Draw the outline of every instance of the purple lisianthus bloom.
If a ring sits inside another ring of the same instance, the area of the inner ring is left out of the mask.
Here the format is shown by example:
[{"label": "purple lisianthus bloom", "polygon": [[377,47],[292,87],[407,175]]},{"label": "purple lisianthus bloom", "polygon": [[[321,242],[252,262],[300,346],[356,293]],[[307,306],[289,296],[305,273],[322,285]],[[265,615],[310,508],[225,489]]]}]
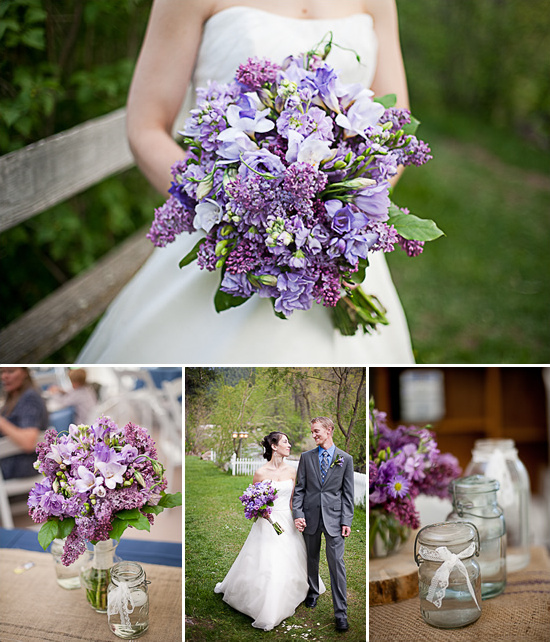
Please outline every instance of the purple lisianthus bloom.
[{"label": "purple lisianthus bloom", "polygon": [[28,505],[30,507],[37,507],[41,505],[42,501],[45,496],[52,488],[50,479],[46,477],[42,482],[37,482],[31,490],[29,494]]},{"label": "purple lisianthus bloom", "polygon": [[253,172],[257,172],[261,174],[267,174],[276,177],[282,176],[285,172],[285,166],[280,158],[266,149],[257,150],[243,153],[241,157],[241,164],[239,168],[239,174],[245,176]]},{"label": "purple lisianthus bloom", "polygon": [[325,203],[326,210],[328,214],[332,219],[331,226],[333,230],[342,235],[354,230],[359,229],[367,225],[368,220],[365,214],[350,204],[344,204],[335,198]]},{"label": "purple lisianthus bloom", "polygon": [[254,292],[254,288],[252,286],[245,273],[231,273],[227,270],[221,283],[220,288],[222,291],[237,297],[250,298]]},{"label": "purple lisianthus bloom", "polygon": [[356,193],[353,199],[356,206],[368,215],[369,218],[378,221],[384,221],[388,219],[388,210],[390,205],[389,192],[389,183],[385,182],[380,184],[360,190]]},{"label": "purple lisianthus bloom", "polygon": [[378,239],[378,234],[369,232],[361,234],[356,234],[352,231],[345,236],[346,247],[343,253],[346,259],[351,265],[356,266],[360,258],[367,259],[368,252]]},{"label": "purple lisianthus bloom", "polygon": [[297,309],[302,310],[310,309],[314,299],[313,295],[314,279],[308,276],[293,272],[279,274],[277,285],[280,295],[275,302],[275,310],[282,313],[287,317],[291,315],[293,311]]}]

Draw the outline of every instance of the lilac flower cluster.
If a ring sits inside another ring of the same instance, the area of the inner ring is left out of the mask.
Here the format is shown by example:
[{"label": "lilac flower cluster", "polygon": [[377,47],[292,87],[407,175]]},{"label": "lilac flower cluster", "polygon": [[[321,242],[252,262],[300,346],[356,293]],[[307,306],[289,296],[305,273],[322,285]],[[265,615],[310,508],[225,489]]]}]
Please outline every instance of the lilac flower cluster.
[{"label": "lilac flower cluster", "polygon": [[[369,251],[389,252],[399,245],[412,257],[422,252],[424,241],[437,238],[441,233],[431,221],[423,221],[390,203],[388,179],[396,174],[398,165],[420,165],[431,159],[428,146],[415,137],[410,112],[386,107],[374,100],[372,92],[359,85],[346,85],[324,59],[330,50],[327,46],[323,56],[310,51],[308,55],[287,58],[282,65],[253,57],[238,68],[234,81],[225,85],[213,83],[198,91],[197,107],[192,110],[182,133],[187,149],[186,159],[175,164],[170,199],[156,211],[149,237],[156,246],[164,246],[184,231],[202,230],[205,234],[204,242],[184,259],[185,264],[196,258],[201,269],[222,271],[220,291],[235,298],[228,308],[256,295],[273,299],[275,313],[288,318],[295,310],[308,310],[315,302],[334,309],[345,295],[351,299],[343,309],[366,304],[368,297],[352,297],[351,281],[359,282],[368,264]],[[359,315],[365,332],[375,326]],[[380,322],[386,322],[379,305]]]},{"label": "lilac flower cluster", "polygon": [[145,429],[132,423],[120,428],[109,417],[102,417],[90,426],[71,424],[67,434],[59,434],[53,429],[47,430],[44,440],[36,447],[38,457],[35,468],[46,476],[44,480],[35,484],[28,497],[29,514],[36,523],[44,523],[51,520],[74,524],[67,537],[61,561],[66,565],[71,564],[84,552],[86,541],[94,542],[109,540],[118,512],[138,509],[150,525],[154,522],[154,513],[162,512],[159,504],[167,484],[163,467],[157,459],[155,444]]},{"label": "lilac flower cluster", "polygon": [[387,426],[386,414],[371,407],[369,469],[369,506],[371,510],[381,510],[395,515],[401,524],[414,528],[420,527],[419,516],[415,508],[414,501],[419,494],[448,497],[448,488],[450,481],[460,476],[461,470],[455,457],[449,453],[442,454],[438,448],[433,432],[427,429],[413,426],[402,426],[392,429]]},{"label": "lilac flower cluster", "polygon": [[274,488],[269,480],[250,484],[239,498],[244,508],[244,512],[246,519],[256,519],[259,517],[269,516],[272,511],[273,502],[278,490]]}]

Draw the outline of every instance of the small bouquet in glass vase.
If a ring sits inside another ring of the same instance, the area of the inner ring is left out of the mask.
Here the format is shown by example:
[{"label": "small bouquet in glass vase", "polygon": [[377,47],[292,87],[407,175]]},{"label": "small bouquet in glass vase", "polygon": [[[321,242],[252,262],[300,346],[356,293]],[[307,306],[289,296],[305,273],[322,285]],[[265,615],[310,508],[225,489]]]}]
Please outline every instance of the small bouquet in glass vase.
[{"label": "small bouquet in glass vase", "polygon": [[278,535],[282,534],[284,530],[277,522],[273,522],[270,516],[272,511],[273,503],[278,491],[274,488],[269,480],[250,484],[239,498],[244,507],[244,511],[246,519],[254,519],[255,522],[259,517],[266,518],[270,523]]},{"label": "small bouquet in glass vase", "polygon": [[168,200],[157,210],[148,237],[156,246],[165,246],[183,232],[204,234],[180,263],[180,268],[196,261],[200,269],[220,272],[220,283],[213,301],[218,312],[243,304],[254,295],[271,300],[276,315],[283,319],[319,303],[331,310],[335,327],[344,335],[373,331],[378,324],[388,324],[383,303],[361,289],[372,252],[392,252],[398,245],[410,256],[421,254],[425,242],[436,239],[442,234],[433,221],[419,218],[390,202],[390,178],[397,174],[398,166],[422,165],[431,158],[429,146],[414,135],[418,122],[407,110],[394,108],[396,96],[373,98],[373,93],[360,84],[345,84],[326,60],[332,46],[331,40],[302,55],[290,56],[280,64],[267,59],[251,58],[237,69],[234,81],[226,85],[213,82],[197,91],[198,101],[181,133],[187,156],[172,166],[173,181]]},{"label": "small bouquet in glass vase", "polygon": [[377,411],[371,401],[369,429],[369,557],[383,557],[396,551],[408,538],[412,529],[420,528],[420,518],[415,506],[415,498],[420,494],[445,498],[449,496],[448,484],[462,473],[457,458],[450,453],[441,453],[437,446],[434,433],[426,428],[401,425],[394,429],[388,427],[385,413]]},{"label": "small bouquet in glass vase", "polygon": [[55,538],[65,539],[61,560],[64,565],[69,566],[85,553],[87,544],[93,544],[94,558],[81,570],[81,581],[85,587],[89,603],[96,610],[104,613],[107,609],[107,592],[116,544],[127,527],[149,531],[155,517],[165,509],[181,505],[182,499],[181,493],[170,494],[165,491],[167,484],[163,466],[158,460],[155,444],[145,429],[132,423],[121,428],[108,417],[101,417],[90,425],[70,425],[68,434],[58,433],[53,429],[46,431],[44,439],[36,448],[38,458],[34,467],[46,477],[31,489],[28,500],[29,514],[36,523],[43,524],[37,536],[44,551]]}]

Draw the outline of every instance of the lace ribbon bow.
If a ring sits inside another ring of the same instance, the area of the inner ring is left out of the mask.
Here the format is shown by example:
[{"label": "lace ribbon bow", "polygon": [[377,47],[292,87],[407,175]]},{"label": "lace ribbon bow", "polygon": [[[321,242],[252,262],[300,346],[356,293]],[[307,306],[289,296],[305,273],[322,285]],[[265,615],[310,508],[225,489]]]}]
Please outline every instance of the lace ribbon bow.
[{"label": "lace ribbon bow", "polygon": [[451,572],[455,568],[464,575],[470,593],[480,611],[482,610],[478,602],[466,568],[461,560],[472,556],[475,551],[475,543],[472,543],[465,549],[457,554],[451,553],[447,547],[442,546],[432,550],[424,546],[420,546],[419,552],[422,558],[429,561],[441,562],[441,565],[434,574],[428,592],[426,599],[440,609],[445,592],[449,584],[449,576]]},{"label": "lace ribbon bow", "polygon": [[120,614],[121,624],[124,626],[129,627],[131,623],[129,615],[133,612],[136,604],[127,583],[123,582],[110,591],[108,595],[108,615],[109,617],[116,614]]}]

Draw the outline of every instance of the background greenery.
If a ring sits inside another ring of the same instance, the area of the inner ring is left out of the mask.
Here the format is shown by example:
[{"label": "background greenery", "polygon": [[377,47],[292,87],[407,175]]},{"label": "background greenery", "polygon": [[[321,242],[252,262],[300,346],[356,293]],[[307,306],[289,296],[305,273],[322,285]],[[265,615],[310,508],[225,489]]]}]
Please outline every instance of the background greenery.
[{"label": "background greenery", "polygon": [[364,368],[187,368],[185,372],[186,454],[201,455],[211,449],[215,451],[218,465],[225,466],[239,445],[232,438],[232,432],[246,432],[249,436],[243,442],[238,455],[244,457],[261,457],[263,450],[260,445],[265,435],[273,431],[281,431],[287,434],[292,444],[291,456],[296,456],[304,450],[314,447],[310,432],[310,420],[317,416],[330,416],[335,424],[334,442],[340,447],[351,454],[354,460],[354,470],[366,473],[366,381]]},{"label": "background greenery", "polygon": [[[223,580],[239,552],[250,530],[250,524],[245,518],[238,497],[252,481],[252,476],[232,476],[219,470],[214,464],[188,456],[185,461],[186,480],[185,529],[185,640],[219,642],[222,630],[224,642],[250,642],[257,640],[260,632],[251,626],[251,618],[234,610],[224,602],[221,595],[213,593],[215,584]],[[356,507],[352,527],[352,532],[346,543],[345,556],[348,590],[348,612],[350,627],[344,638],[350,641],[364,641],[366,637],[366,511]],[[335,631],[328,567],[326,561],[323,538],[320,573],[328,592],[321,596],[315,610],[307,609],[301,604],[294,615],[270,632],[261,632],[262,638],[276,640],[283,639],[328,641],[342,639],[342,634]]]},{"label": "background greenery", "polygon": [[[418,362],[467,363],[550,363],[550,331],[549,260],[545,245],[549,235],[550,167],[550,17],[545,0],[462,0],[456,3],[445,0],[398,0],[402,44],[414,114],[423,122],[418,134],[434,149],[434,159],[423,168],[407,170],[395,193],[395,200],[421,216],[434,218],[448,236],[429,245],[422,256],[411,260],[397,251],[388,257],[410,324]],[[0,3],[0,155],[123,106],[150,8],[150,0],[12,0]],[[89,265],[124,238],[150,221],[154,207],[161,202],[134,168],[2,234],[0,249],[2,325],[17,317],[51,291]],[[81,336],[50,360],[72,363],[85,337]]]}]

